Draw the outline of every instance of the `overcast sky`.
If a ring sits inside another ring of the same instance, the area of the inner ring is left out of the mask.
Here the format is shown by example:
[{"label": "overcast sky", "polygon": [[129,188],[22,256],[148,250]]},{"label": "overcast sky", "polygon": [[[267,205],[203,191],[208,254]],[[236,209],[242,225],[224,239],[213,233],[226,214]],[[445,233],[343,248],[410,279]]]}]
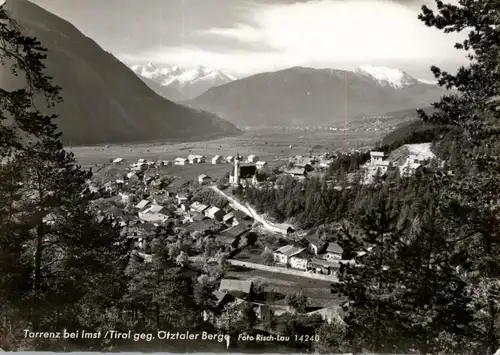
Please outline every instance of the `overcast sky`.
[{"label": "overcast sky", "polygon": [[416,18],[423,2],[431,0],[411,1],[360,0],[99,0],[31,0],[52,12],[68,20],[103,47],[128,64],[152,62],[185,66],[204,65],[242,76],[258,72],[275,70],[298,65],[321,68],[351,69],[364,64],[380,65],[400,68],[419,78],[432,79],[429,68],[432,63],[450,69],[464,62],[464,54],[452,47],[458,35],[445,35],[435,29],[428,28]]}]

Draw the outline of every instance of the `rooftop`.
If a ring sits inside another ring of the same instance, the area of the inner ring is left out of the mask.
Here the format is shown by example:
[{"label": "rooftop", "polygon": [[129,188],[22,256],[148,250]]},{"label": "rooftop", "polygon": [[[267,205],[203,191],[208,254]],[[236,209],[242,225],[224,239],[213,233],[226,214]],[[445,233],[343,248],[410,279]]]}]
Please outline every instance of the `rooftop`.
[{"label": "rooftop", "polygon": [[306,249],[304,248],[300,248],[293,245],[286,245],[276,250],[277,253],[280,253],[290,257],[291,256],[298,254],[304,250]]},{"label": "rooftop", "polygon": [[326,250],[328,252],[335,253],[339,253],[339,254],[343,253],[343,249],[339,244],[335,243],[329,243]]},{"label": "rooftop", "polygon": [[246,280],[245,280],[244,280],[222,279],[220,284],[219,291],[226,292],[236,291],[246,293],[244,294],[248,294],[251,292],[252,286],[252,281]]}]

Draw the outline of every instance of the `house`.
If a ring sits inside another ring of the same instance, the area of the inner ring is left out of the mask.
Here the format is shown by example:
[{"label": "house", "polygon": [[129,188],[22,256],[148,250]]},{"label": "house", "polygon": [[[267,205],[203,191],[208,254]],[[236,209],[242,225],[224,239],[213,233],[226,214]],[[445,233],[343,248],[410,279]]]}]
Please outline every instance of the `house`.
[{"label": "house", "polygon": [[196,214],[191,217],[193,218],[191,218],[193,222],[197,222],[202,221],[208,218],[204,215],[200,213],[196,213]]},{"label": "house", "polygon": [[127,179],[129,179],[129,180],[133,178],[135,179],[136,177],[138,180],[137,172],[135,171],[130,171],[132,172],[128,172],[126,175]]},{"label": "house", "polygon": [[234,238],[239,240],[242,237],[251,229],[245,226],[239,225],[238,226],[234,226],[222,231],[217,234],[219,236],[230,238]]},{"label": "house", "polygon": [[413,176],[420,173],[424,171],[424,165],[417,163],[409,162],[405,162],[405,164],[401,166],[399,166],[400,174],[403,177],[408,177]]},{"label": "house", "polygon": [[144,221],[152,223],[165,223],[168,219],[169,218],[167,209],[165,207],[158,205],[153,205],[143,211],[139,211],[139,218]]},{"label": "house", "polygon": [[196,155],[190,154],[192,155],[189,155],[187,159],[188,159],[189,164],[195,164],[204,163],[206,159],[205,156],[200,155]]},{"label": "house", "polygon": [[385,155],[384,152],[376,151],[371,151],[370,154],[371,161],[370,159],[371,164],[376,165],[382,162]]},{"label": "house", "polygon": [[295,168],[302,169],[303,169],[307,172],[314,170],[313,165],[315,164],[315,160],[311,158],[303,158],[298,160],[293,164]]},{"label": "house", "polygon": [[186,228],[190,233],[199,232],[203,233],[209,230],[215,226],[214,222],[210,219],[206,219],[198,222],[194,222],[187,225]]},{"label": "house", "polygon": [[304,239],[306,240],[308,245],[308,249],[315,255],[321,254],[326,248],[327,244],[327,243],[322,241],[318,238],[313,236],[308,236],[308,237]]},{"label": "house", "polygon": [[191,204],[190,209],[191,212],[200,213],[200,214],[202,213],[210,207],[197,201],[196,201]]},{"label": "house", "polygon": [[268,163],[264,161],[257,161],[256,164],[256,168],[260,170],[265,168],[266,166],[267,168]]},{"label": "house", "polygon": [[308,266],[308,270],[312,271],[319,274],[334,275],[335,275],[340,267],[340,263],[338,261],[336,262],[324,260],[317,258],[313,258],[309,261]]},{"label": "house", "polygon": [[228,293],[217,290],[211,293],[215,298],[215,302],[213,312],[208,310],[203,310],[203,320],[205,321],[216,322],[216,314],[221,312],[227,304],[235,301],[234,297]]},{"label": "house", "polygon": [[179,157],[174,160],[174,165],[187,165],[189,162],[189,160],[185,158],[184,158]]},{"label": "house", "polygon": [[329,324],[335,323],[336,324],[345,324],[344,320],[343,319],[344,312],[343,311],[339,305],[333,305],[326,307],[310,312],[306,313],[309,316],[320,315],[323,320]]},{"label": "house", "polygon": [[204,214],[208,217],[215,220],[222,221],[223,216],[224,218],[225,213],[224,211],[214,206],[211,207],[204,211]]},{"label": "house", "polygon": [[187,201],[188,199],[188,197],[186,193],[177,193],[176,197],[177,199],[178,204],[181,204]]},{"label": "house", "polygon": [[199,184],[206,185],[204,184],[208,184],[213,180],[208,175],[204,174],[200,175],[199,174],[198,180]]},{"label": "house", "polygon": [[285,265],[289,265],[290,259],[291,257],[300,253],[306,249],[307,248],[303,248],[292,245],[286,245],[274,251],[273,256],[274,261],[280,264]]},{"label": "house", "polygon": [[141,236],[145,236],[152,235],[155,233],[156,227],[153,223],[149,222],[142,222],[144,223],[140,223],[135,226],[134,229],[137,235]]},{"label": "house", "polygon": [[110,181],[104,184],[104,188],[106,192],[116,192],[118,188],[115,182],[112,182]]},{"label": "house", "polygon": [[285,174],[287,174],[295,178],[301,179],[305,179],[306,175],[307,177],[307,172],[305,168],[293,168],[285,171]]},{"label": "house", "polygon": [[325,257],[328,261],[341,260],[342,258],[343,252],[343,248],[339,245],[336,243],[328,243],[326,250]]},{"label": "house", "polygon": [[259,157],[255,155],[249,155],[247,158],[247,162],[250,163],[254,163],[258,161],[259,159]]},{"label": "house", "polygon": [[249,216],[242,211],[240,210],[235,210],[231,213],[233,213],[234,217],[235,218],[239,220],[249,220],[250,218]]},{"label": "house", "polygon": [[134,171],[142,171],[147,170],[148,166],[146,163],[136,163],[131,165],[131,170]]},{"label": "house", "polygon": [[232,212],[228,212],[230,213],[225,214],[222,219],[223,223],[228,224],[232,224],[232,223],[234,219],[234,213]]},{"label": "house", "polygon": [[235,161],[235,157],[233,156],[227,156],[225,159],[227,163],[233,163]]},{"label": "house", "polygon": [[249,301],[255,296],[255,292],[253,286],[253,282],[249,280],[240,280],[226,279],[222,279],[219,287],[219,291],[221,292],[230,294],[231,296]]},{"label": "house", "polygon": [[125,159],[123,158],[118,158],[114,159],[112,163],[115,165],[119,165],[125,163]]},{"label": "house", "polygon": [[120,198],[122,203],[126,204],[135,201],[136,197],[134,194],[128,193],[119,193]]},{"label": "house", "polygon": [[150,203],[150,201],[146,200],[141,200],[138,204],[134,206],[137,209],[142,210],[146,208]]},{"label": "house", "polygon": [[222,164],[224,160],[222,156],[218,155],[217,155],[213,157],[211,161],[213,165],[214,164]]},{"label": "house", "polygon": [[217,235],[215,238],[215,241],[228,247],[232,250],[233,250],[238,247],[239,242],[238,238],[233,237],[229,237],[221,235]]},{"label": "house", "polygon": [[289,262],[291,268],[297,269],[301,270],[306,271],[308,267],[308,263],[311,258],[311,254],[306,250],[301,251],[301,252],[290,257]]}]

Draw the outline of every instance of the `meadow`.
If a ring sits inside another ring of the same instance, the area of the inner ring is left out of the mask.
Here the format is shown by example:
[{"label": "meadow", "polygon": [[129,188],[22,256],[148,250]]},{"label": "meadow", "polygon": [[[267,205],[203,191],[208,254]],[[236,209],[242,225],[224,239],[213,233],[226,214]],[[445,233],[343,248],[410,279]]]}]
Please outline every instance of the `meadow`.
[{"label": "meadow", "polygon": [[[307,156],[313,147],[313,154],[344,149],[344,133],[337,131],[287,131],[276,129],[249,130],[236,137],[230,137],[207,141],[183,143],[152,143],[146,144],[75,147],[67,148],[74,153],[78,163],[84,167],[108,163],[113,159],[119,157],[125,158],[129,163],[141,158],[152,160],[172,160],[178,157],[186,157],[190,154],[198,154],[206,156],[208,160],[215,155],[221,155],[226,156],[239,154],[245,156],[252,154],[256,155],[262,160],[270,162],[285,159],[291,156],[300,155]],[[366,145],[370,145],[380,138],[379,132],[348,132],[346,136],[348,143],[347,148],[356,148]],[[184,170],[188,171],[188,167],[176,167]]]}]

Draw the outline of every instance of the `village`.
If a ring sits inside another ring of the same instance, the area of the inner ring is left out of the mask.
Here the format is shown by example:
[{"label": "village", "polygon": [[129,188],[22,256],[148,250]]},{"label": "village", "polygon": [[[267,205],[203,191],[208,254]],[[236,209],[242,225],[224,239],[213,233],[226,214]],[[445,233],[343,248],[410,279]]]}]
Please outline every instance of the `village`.
[{"label": "village", "polygon": [[[201,270],[219,269],[215,274],[224,274],[220,269],[232,270],[231,277],[221,278],[219,289],[214,294],[221,309],[229,302],[252,302],[260,318],[268,307],[279,314],[287,311],[287,305],[275,300],[270,302],[254,297],[255,285],[251,277],[254,271],[266,274],[268,279],[287,277],[298,280],[308,279],[325,286],[337,280],[336,273],[343,262],[353,262],[345,257],[342,247],[336,242],[318,238],[313,231],[296,230],[293,225],[275,223],[265,216],[259,215],[233,193],[233,189],[251,186],[259,188],[280,188],[279,177],[289,176],[301,182],[314,177],[323,178],[335,156],[329,152],[319,156],[291,157],[286,165],[271,170],[266,162],[252,154],[245,159],[239,155],[224,157],[216,155],[207,162],[206,156],[190,155],[185,158],[180,157],[172,161],[148,161],[142,158],[128,165],[124,158],[116,158],[111,165],[94,172],[94,178],[88,182],[89,189],[95,194],[94,207],[100,220],[110,217],[121,229],[122,235],[133,243],[136,255],[146,263],[152,261],[151,243],[160,229],[168,234],[166,247],[179,264]],[[430,144],[405,145],[387,159],[382,152],[370,151],[370,160],[363,165],[357,175],[361,177],[361,183],[368,184],[374,182],[375,178],[397,169],[402,176],[409,176],[425,171],[434,157],[430,150]],[[211,177],[206,174],[200,174],[197,181],[186,181],[181,178],[161,173],[161,167],[196,164],[226,164],[227,172],[224,176]],[[329,321],[339,316],[338,302],[310,302],[309,312],[316,312]],[[328,183],[334,184],[337,189],[347,188],[336,184],[332,178]]]}]

